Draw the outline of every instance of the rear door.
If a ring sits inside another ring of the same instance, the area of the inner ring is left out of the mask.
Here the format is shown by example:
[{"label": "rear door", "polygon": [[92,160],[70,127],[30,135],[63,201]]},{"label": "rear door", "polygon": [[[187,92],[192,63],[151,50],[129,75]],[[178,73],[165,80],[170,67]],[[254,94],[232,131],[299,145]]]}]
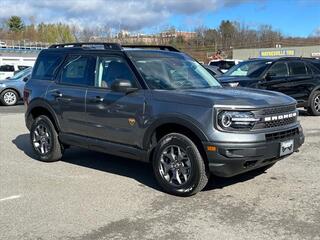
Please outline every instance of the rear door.
[{"label": "rear door", "polygon": [[52,105],[60,118],[61,128],[62,132],[76,134],[86,136],[88,128],[87,130],[85,115],[85,98],[88,85],[93,85],[94,81],[95,61],[95,57],[88,55],[76,55],[69,55],[65,61],[57,77],[56,82],[51,85],[47,92],[47,98],[50,99]]},{"label": "rear door", "polygon": [[116,92],[111,90],[111,86],[114,81],[118,79],[122,79],[129,80],[133,86],[140,87],[133,73],[124,58],[119,55],[102,55],[97,58],[95,84],[93,88],[88,88],[86,99],[86,113],[85,115],[88,122],[87,126],[88,128],[87,134],[90,137],[98,138],[102,140],[123,144],[137,146],[141,145],[142,139],[142,132],[141,127],[143,124],[143,117],[145,95],[142,89],[128,94],[121,92]]},{"label": "rear door", "polygon": [[310,89],[312,89],[313,83],[313,77],[312,70],[306,65],[304,61],[294,60],[296,61],[290,61],[288,62],[289,70],[289,77],[288,79],[290,83],[291,88],[290,93],[289,95],[296,99],[299,102],[303,102],[307,100],[310,94]]}]

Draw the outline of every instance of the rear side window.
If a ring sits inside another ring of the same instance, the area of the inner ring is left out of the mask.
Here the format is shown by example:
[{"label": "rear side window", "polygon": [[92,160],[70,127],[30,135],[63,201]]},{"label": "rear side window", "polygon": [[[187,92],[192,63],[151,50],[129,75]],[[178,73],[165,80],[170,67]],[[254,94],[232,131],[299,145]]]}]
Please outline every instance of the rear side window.
[{"label": "rear side window", "polygon": [[0,71],[3,72],[14,72],[14,66],[10,65],[2,65],[4,66],[0,66]]},{"label": "rear side window", "polygon": [[88,86],[94,86],[95,68],[95,64],[96,62],[95,57],[91,56],[72,55],[74,56],[69,56],[61,71],[60,83],[73,85]]},{"label": "rear side window", "polygon": [[306,75],[307,73],[305,65],[303,62],[289,62],[288,65],[289,65],[290,75]]},{"label": "rear side window", "polygon": [[52,80],[56,71],[58,67],[61,63],[63,61],[64,55],[60,54],[51,53],[49,54],[43,54],[39,56],[35,65],[33,73],[32,78],[46,80]]}]

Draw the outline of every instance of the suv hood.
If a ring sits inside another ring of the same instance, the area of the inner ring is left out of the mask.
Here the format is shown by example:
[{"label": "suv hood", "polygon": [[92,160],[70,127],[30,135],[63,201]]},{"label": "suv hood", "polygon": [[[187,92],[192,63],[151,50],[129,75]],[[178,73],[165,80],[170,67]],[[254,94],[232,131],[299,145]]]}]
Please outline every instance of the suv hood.
[{"label": "suv hood", "polygon": [[206,89],[175,90],[154,90],[153,95],[156,100],[170,102],[174,102],[184,104],[197,105],[205,107],[211,107],[214,105],[233,106],[241,108],[260,108],[276,106],[295,104],[296,102],[294,99],[288,96],[281,93],[269,91],[246,88],[208,88]]}]

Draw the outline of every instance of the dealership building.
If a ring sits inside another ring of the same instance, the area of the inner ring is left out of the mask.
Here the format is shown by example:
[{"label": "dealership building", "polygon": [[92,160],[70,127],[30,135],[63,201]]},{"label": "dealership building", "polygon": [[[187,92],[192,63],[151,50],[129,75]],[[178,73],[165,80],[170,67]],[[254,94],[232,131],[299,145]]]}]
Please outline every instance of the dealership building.
[{"label": "dealership building", "polygon": [[252,58],[268,58],[289,57],[305,57],[320,58],[320,45],[316,45],[314,46],[292,47],[267,48],[245,49],[233,49],[233,57],[234,59],[245,60]]}]

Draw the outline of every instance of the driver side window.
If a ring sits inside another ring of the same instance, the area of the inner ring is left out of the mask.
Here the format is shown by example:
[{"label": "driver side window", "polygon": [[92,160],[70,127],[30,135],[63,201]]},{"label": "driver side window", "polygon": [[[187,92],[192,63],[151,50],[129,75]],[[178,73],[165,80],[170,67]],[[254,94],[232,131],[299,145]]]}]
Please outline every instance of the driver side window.
[{"label": "driver side window", "polygon": [[110,89],[113,82],[116,80],[120,79],[125,80],[129,80],[134,88],[135,87],[137,86],[135,78],[131,70],[127,64],[122,58],[110,56],[111,57],[98,57],[96,66],[96,70],[95,85],[97,87]]},{"label": "driver side window", "polygon": [[288,69],[287,64],[283,62],[278,62],[280,63],[276,63],[272,66],[271,67],[268,72],[268,75],[274,77],[288,76]]}]

